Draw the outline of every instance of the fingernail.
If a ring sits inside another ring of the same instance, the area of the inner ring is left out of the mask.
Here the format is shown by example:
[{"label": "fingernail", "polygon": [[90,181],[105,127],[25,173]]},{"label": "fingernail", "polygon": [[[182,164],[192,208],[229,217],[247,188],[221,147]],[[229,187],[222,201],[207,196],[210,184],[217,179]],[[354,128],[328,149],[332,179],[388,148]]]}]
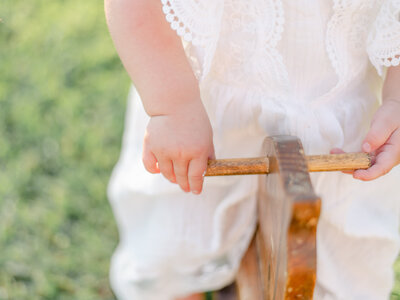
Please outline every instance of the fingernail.
[{"label": "fingernail", "polygon": [[362,147],[363,151],[368,152],[368,153],[371,152],[371,147],[369,143],[364,143]]},{"label": "fingernail", "polygon": [[198,190],[193,190],[192,192],[195,194],[200,194],[200,191]]}]

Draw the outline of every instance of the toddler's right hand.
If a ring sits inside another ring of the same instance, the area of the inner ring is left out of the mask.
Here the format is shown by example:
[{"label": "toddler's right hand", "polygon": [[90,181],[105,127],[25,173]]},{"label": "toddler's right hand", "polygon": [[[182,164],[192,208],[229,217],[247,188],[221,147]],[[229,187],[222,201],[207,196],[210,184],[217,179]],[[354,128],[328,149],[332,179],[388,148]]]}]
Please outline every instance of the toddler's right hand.
[{"label": "toddler's right hand", "polygon": [[174,183],[178,183],[181,188],[186,192],[192,191],[195,195],[201,193],[203,182],[203,175],[207,167],[208,159],[215,159],[213,140],[212,128],[209,119],[202,103],[199,101],[194,103],[191,102],[179,107],[172,113],[162,115],[152,116],[147,127],[144,140],[143,153],[143,162],[146,170],[152,173],[161,173],[169,180]]}]

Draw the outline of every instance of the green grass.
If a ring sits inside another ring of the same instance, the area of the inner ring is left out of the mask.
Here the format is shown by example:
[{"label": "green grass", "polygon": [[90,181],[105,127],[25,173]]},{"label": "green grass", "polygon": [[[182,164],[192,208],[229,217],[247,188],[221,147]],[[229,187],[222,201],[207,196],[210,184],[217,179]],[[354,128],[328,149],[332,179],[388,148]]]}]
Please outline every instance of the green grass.
[{"label": "green grass", "polygon": [[[114,50],[106,28],[102,0],[37,0],[33,1],[13,0],[2,0],[0,7],[0,120],[0,300],[72,299],[77,300],[109,300],[114,298],[108,285],[109,260],[118,238],[113,216],[106,197],[106,186],[113,166],[119,156],[126,96],[129,88],[129,81]],[[400,299],[400,262],[396,262],[397,280],[392,299]]]},{"label": "green grass", "polygon": [[3,0],[0,6],[0,107],[0,299],[20,300],[25,299],[114,299],[108,285],[108,272],[110,256],[118,240],[115,222],[106,197],[106,186],[113,166],[119,155],[126,96],[129,88],[129,80],[123,69],[115,52],[105,24],[102,1],[88,0],[51,1],[43,0],[30,1],[14,0]]}]

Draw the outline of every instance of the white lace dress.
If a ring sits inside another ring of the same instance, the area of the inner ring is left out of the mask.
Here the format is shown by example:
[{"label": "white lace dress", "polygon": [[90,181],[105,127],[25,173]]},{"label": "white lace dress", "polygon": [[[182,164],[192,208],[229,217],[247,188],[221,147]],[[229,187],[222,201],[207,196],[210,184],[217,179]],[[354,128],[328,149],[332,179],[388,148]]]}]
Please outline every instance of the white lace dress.
[{"label": "white lace dress", "polygon": [[[290,134],[300,137],[307,154],[323,154],[336,147],[349,151],[359,151],[374,112],[378,108],[385,66],[399,65],[400,43],[399,0],[162,0],[167,19],[184,41],[186,51],[199,82],[203,101],[213,125],[216,154],[218,158],[259,156],[265,135]],[[199,196],[184,193],[161,176],[146,173],[141,160],[142,139],[148,120],[136,91],[132,90],[129,101],[122,153],[109,184],[109,196],[120,231],[120,243],[112,259],[111,284],[120,300],[172,299],[178,295],[221,288],[233,280],[241,258],[254,231],[256,220],[257,177],[249,176],[205,179],[204,192]],[[362,182],[340,172],[311,174],[316,192],[322,197],[322,210],[318,231],[318,263],[315,299],[375,300],[388,299],[393,282],[392,265],[399,251],[400,169],[395,167],[389,174],[370,182]]]}]

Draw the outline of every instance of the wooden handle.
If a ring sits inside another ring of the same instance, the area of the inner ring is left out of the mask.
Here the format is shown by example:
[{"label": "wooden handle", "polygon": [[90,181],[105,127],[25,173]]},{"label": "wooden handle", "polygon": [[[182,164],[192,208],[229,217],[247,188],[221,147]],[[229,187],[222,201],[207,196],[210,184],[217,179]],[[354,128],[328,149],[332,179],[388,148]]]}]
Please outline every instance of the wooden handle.
[{"label": "wooden handle", "polygon": [[267,157],[258,157],[260,158],[228,159],[208,160],[208,166],[206,171],[205,176],[213,176],[236,175],[263,174],[268,173],[269,169],[269,161]]},{"label": "wooden handle", "polygon": [[360,169],[368,169],[372,163],[370,154],[365,153],[345,153],[341,154],[321,155],[306,156],[308,167],[309,172],[334,171],[348,171]]},{"label": "wooden handle", "polygon": [[[309,172],[334,171],[346,171],[360,169],[368,169],[371,165],[371,158],[369,154],[365,153],[344,153],[342,154],[319,155],[307,156],[306,157]],[[244,175],[255,174],[269,174],[269,161],[267,157],[259,157],[257,158],[229,159],[209,160],[207,170],[204,176]]]}]

